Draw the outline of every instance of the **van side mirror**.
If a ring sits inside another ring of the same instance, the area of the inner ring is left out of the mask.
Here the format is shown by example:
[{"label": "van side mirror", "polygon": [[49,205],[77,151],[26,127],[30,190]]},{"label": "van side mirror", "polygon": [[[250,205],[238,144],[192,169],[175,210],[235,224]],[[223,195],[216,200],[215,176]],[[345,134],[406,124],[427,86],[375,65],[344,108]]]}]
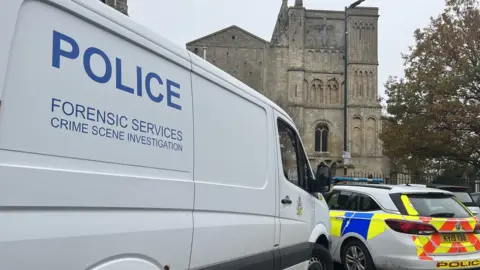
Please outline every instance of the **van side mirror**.
[{"label": "van side mirror", "polygon": [[332,174],[331,176],[331,171],[329,167],[323,164],[319,164],[316,171],[316,176],[314,180],[310,182],[310,192],[315,193],[315,192],[320,193],[326,193],[330,191],[331,182]]}]

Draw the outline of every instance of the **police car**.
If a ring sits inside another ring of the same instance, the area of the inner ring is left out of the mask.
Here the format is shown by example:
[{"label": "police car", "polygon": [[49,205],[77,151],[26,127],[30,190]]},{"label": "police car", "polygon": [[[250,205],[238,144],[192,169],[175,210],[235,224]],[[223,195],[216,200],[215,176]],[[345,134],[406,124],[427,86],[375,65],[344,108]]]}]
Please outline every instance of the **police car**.
[{"label": "police car", "polygon": [[347,270],[379,269],[435,269],[440,268],[461,269],[480,268],[480,228],[477,217],[450,192],[444,190],[422,187],[385,185],[381,184],[369,185],[347,185],[337,185],[326,197],[330,209],[332,246],[331,251],[334,261],[342,263]]}]

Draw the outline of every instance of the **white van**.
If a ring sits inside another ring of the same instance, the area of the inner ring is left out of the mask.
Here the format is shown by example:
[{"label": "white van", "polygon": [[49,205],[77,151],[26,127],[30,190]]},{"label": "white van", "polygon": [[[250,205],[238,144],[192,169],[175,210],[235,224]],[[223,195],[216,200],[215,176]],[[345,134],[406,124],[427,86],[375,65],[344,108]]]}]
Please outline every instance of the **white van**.
[{"label": "white van", "polygon": [[328,205],[316,192],[329,191],[330,182],[328,168],[320,169],[315,180],[293,122],[279,107],[252,89],[203,60],[134,23],[127,17],[96,0],[7,0],[0,5],[0,268],[7,270],[74,270],[292,269],[333,269],[328,249],[330,226]]}]

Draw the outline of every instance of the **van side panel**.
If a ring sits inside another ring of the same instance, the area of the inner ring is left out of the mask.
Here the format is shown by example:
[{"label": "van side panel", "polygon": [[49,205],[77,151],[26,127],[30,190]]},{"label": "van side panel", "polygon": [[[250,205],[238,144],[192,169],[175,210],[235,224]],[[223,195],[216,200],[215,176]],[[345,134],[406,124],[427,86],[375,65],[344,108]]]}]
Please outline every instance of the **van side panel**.
[{"label": "van side panel", "polygon": [[274,151],[272,141],[271,108],[194,64],[192,74],[195,144],[194,158],[195,200],[194,223],[194,236],[191,263],[191,268],[195,269],[214,265],[213,269],[235,269],[232,261],[242,258],[243,266],[249,265],[253,259],[264,262],[264,265],[273,266],[274,225],[275,205],[275,180],[273,158]]},{"label": "van side panel", "polygon": [[[9,125],[7,132],[2,132],[2,143],[12,150],[121,164],[126,164],[144,167],[180,171],[190,171],[192,164],[184,159],[192,155],[191,102],[191,92],[188,71],[165,60],[159,62],[159,58],[93,26],[75,21],[70,16],[66,16],[67,22],[60,24],[49,19],[39,25],[30,25],[35,29],[19,28],[14,42],[10,64],[4,98],[8,100],[3,113],[2,125]],[[18,23],[33,23],[36,19],[21,15]],[[89,26],[81,30],[75,29],[78,24]],[[84,146],[97,144],[102,146],[94,149]],[[118,155],[119,148],[129,154]],[[32,131],[36,133],[35,137],[30,136]],[[98,39],[91,38],[97,33]]]},{"label": "van side panel", "polygon": [[[80,6],[68,12],[46,2],[30,1],[23,3],[17,20],[0,111],[0,228],[0,260],[2,268],[19,270],[36,269],[85,269],[109,258],[126,258],[137,257],[150,262],[162,269],[167,263],[173,269],[187,269],[189,264],[193,227],[193,125],[190,69],[178,64],[183,61],[159,46],[153,51],[137,46],[148,41]],[[61,1],[68,8],[76,5],[69,1]],[[111,32],[104,30],[101,25],[109,25]]]}]

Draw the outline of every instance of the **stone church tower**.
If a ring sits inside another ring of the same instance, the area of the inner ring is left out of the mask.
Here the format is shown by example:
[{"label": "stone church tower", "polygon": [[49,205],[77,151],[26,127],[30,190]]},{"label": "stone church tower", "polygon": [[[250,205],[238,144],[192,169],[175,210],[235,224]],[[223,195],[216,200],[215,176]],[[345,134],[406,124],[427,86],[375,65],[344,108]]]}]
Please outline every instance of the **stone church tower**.
[{"label": "stone church tower", "polygon": [[114,8],[124,14],[128,16],[128,6],[127,1],[129,0],[99,0],[102,2]]},{"label": "stone church tower", "polygon": [[[344,64],[343,59],[345,47],[344,36],[344,11],[312,10],[304,8],[302,0],[296,0],[294,6],[288,7],[288,0],[283,0],[270,43],[236,26],[232,26],[190,42],[185,47],[270,98],[286,110],[297,124],[313,167],[322,162],[332,167],[338,176],[343,174],[343,100]],[[367,173],[389,173],[388,161],[382,154],[382,145],[378,136],[381,129],[381,106],[378,99],[378,38],[378,8],[358,7],[349,11],[348,120],[348,144],[352,157],[348,172]]]}]

